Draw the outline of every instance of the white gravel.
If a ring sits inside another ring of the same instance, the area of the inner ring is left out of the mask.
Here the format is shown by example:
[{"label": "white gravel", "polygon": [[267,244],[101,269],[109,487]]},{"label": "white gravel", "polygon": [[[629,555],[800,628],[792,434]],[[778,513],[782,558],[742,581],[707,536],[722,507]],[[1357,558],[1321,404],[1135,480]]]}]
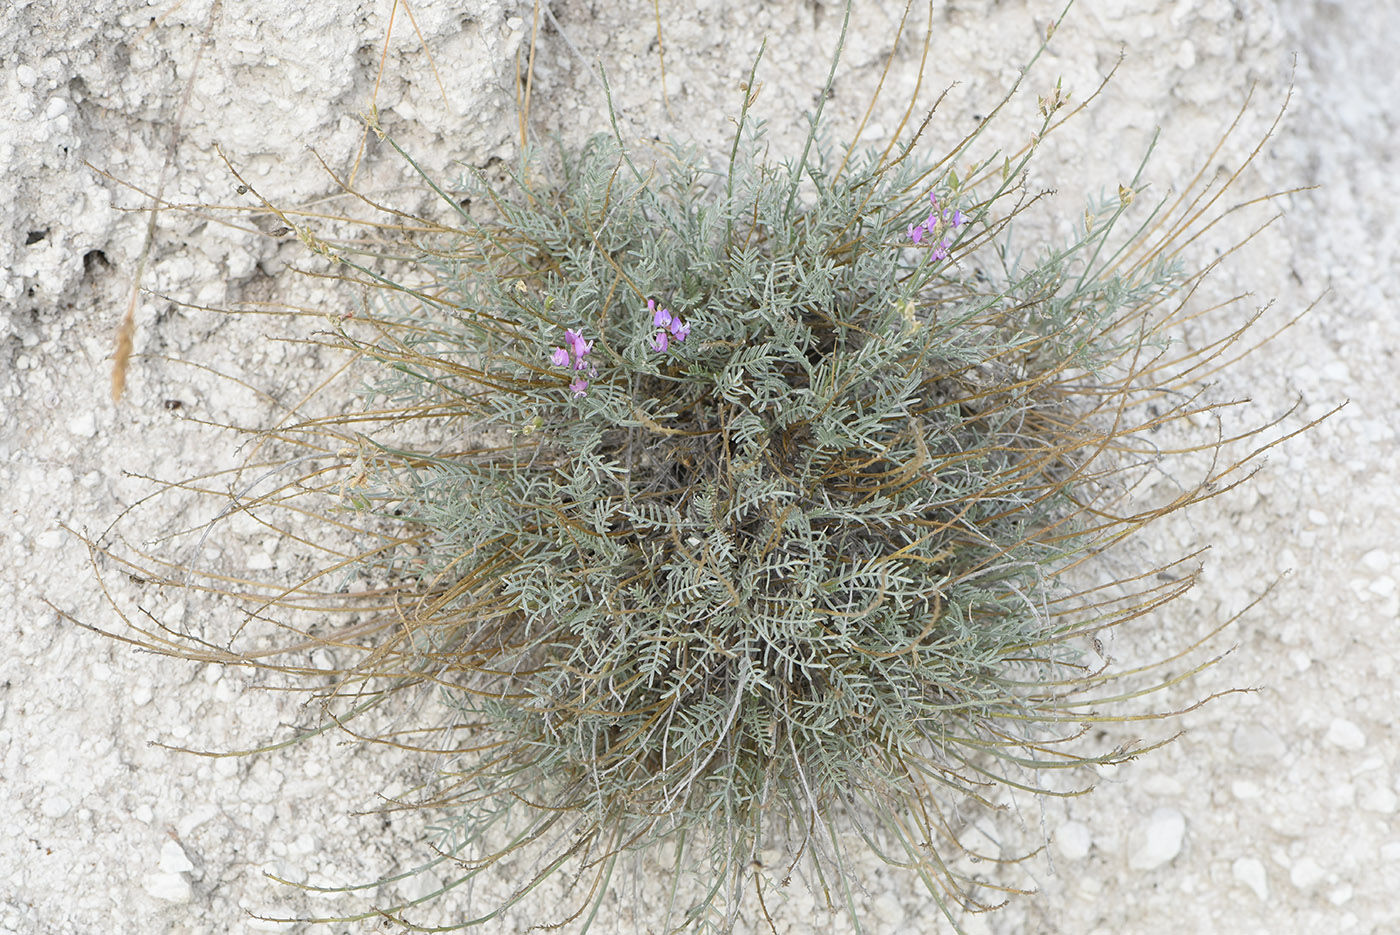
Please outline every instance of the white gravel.
[{"label": "white gravel", "polygon": [[[355,169],[382,54],[388,57],[376,104],[383,121],[431,173],[516,155],[515,54],[528,47],[533,5],[513,0],[420,0],[398,11],[388,45],[389,0],[223,5],[205,44],[210,1],[14,0],[0,7],[0,474],[8,520],[0,528],[0,620],[9,639],[0,669],[0,931],[36,935],[300,931],[303,927],[253,919],[341,912],[360,903],[288,890],[263,876],[330,884],[370,880],[423,859],[421,818],[362,816],[388,784],[413,781],[404,757],[323,740],[252,758],[204,759],[149,743],[224,751],[256,745],[316,716],[295,697],[255,690],[249,674],[159,659],[65,623],[53,608],[120,633],[72,529],[97,533],[153,487],[142,475],[176,480],[237,464],[239,439],[200,422],[268,425],[332,366],[305,345],[267,342],[266,334],[313,331],[315,322],[224,315],[210,309],[274,302],[334,312],[353,300],[286,270],[306,260],[299,244],[257,235],[237,212],[163,213],[144,275],[130,388],[119,408],[106,395],[113,340],[145,239],[144,190],[183,203],[249,206],[215,149],[274,201],[315,206],[336,188],[311,152],[342,176]],[[1122,661],[1180,646],[1255,599],[1282,570],[1292,572],[1233,629],[1234,655],[1155,703],[1181,707],[1214,690],[1251,686],[1188,715],[1178,742],[1104,775],[1092,795],[1016,807],[987,839],[1017,828],[1052,845],[1008,879],[1039,891],[968,923],[970,932],[1079,934],[1400,932],[1400,751],[1395,738],[1400,497],[1396,491],[1396,357],[1400,328],[1400,198],[1397,193],[1400,7],[1389,0],[1080,0],[1033,79],[1033,92],[1061,77],[1081,100],[1124,50],[1119,76],[1077,125],[1049,144],[1036,181],[1059,188],[1056,210],[1067,220],[1080,212],[1079,191],[1113,190],[1156,127],[1164,130],[1151,177],[1161,190],[1183,186],[1254,84],[1244,135],[1253,143],[1295,81],[1291,109],[1240,193],[1320,186],[1274,204],[1287,211],[1216,279],[1219,294],[1250,290],[1275,327],[1320,296],[1311,314],[1219,378],[1221,393],[1251,397],[1260,418],[1302,405],[1291,426],[1349,399],[1339,416],[1273,452],[1255,480],[1162,533],[1179,549],[1213,543],[1202,585],[1169,613],[1119,634],[1109,651]],[[667,99],[663,101],[652,4],[554,0],[534,68],[533,127],[574,140],[607,127],[593,61],[605,64],[627,136],[684,134],[716,152],[759,42],[768,35],[761,102],[775,153],[791,152],[824,74],[842,11],[826,0],[662,4]],[[937,4],[930,87],[955,86],[930,133],[929,146],[958,137],[992,104],[1059,3],[952,0]],[[879,76],[902,3],[860,0],[830,111],[832,130],[848,132]],[[873,932],[940,931],[936,913],[909,879],[872,869],[864,899]],[[436,210],[401,164],[370,139],[355,182],[408,210]],[[249,529],[209,540],[203,560],[266,570],[294,560],[294,551]],[[176,623],[201,624],[220,612],[197,595],[165,596],[117,572],[113,594]],[[920,44],[903,42],[866,136],[883,143],[912,87]],[[779,933],[848,931],[797,887],[775,911]],[[601,930],[636,932],[630,905],[663,885],[659,870],[619,884]],[[1251,229],[1237,216],[1197,245],[1216,250]],[[1151,723],[1110,730],[1108,742],[1162,735]],[[534,919],[521,907],[490,931],[523,932]],[[175,499],[158,532],[185,524]]]}]

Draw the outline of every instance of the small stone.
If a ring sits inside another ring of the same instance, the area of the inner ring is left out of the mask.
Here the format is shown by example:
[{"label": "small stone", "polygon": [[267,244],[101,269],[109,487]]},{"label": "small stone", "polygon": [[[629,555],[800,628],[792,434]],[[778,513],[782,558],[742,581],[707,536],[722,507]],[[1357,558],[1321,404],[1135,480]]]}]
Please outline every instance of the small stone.
[{"label": "small stone", "polygon": [[1329,519],[1326,513],[1316,509],[1308,510],[1307,516],[1308,520],[1314,525],[1319,526],[1325,526],[1329,524]]},{"label": "small stone", "polygon": [[1286,752],[1286,746],[1278,734],[1261,724],[1251,722],[1242,724],[1235,729],[1232,736],[1232,750],[1243,759],[1258,763],[1275,763],[1282,759]]},{"label": "small stone", "polygon": [[62,817],[70,811],[73,803],[63,795],[54,795],[45,798],[41,806],[41,814],[50,819],[57,819]]},{"label": "small stone", "polygon": [[91,438],[95,436],[97,431],[95,415],[89,411],[73,418],[67,424],[67,429],[71,434],[84,438]]},{"label": "small stone", "polygon": [[38,73],[35,68],[27,64],[19,64],[15,70],[15,75],[22,88],[32,88],[38,80]]},{"label": "small stone", "polygon": [[1389,789],[1382,787],[1372,787],[1363,792],[1359,798],[1358,805],[1364,810],[1381,814],[1394,814],[1400,806],[1396,793]]},{"label": "small stone", "polygon": [[1255,858],[1243,857],[1236,860],[1232,865],[1232,869],[1234,877],[1254,892],[1260,901],[1267,901],[1268,891],[1266,869],[1261,861]]},{"label": "small stone", "polygon": [[1391,560],[1389,555],[1386,551],[1379,549],[1375,549],[1364,554],[1361,559],[1362,564],[1368,569],[1377,573],[1385,571],[1391,566]]},{"label": "small stone", "polygon": [[1400,861],[1400,842],[1396,842],[1383,845],[1380,850],[1380,855],[1383,860],[1392,861]]},{"label": "small stone", "polygon": [[1300,889],[1308,889],[1322,881],[1326,874],[1321,865],[1311,858],[1305,856],[1295,862],[1289,872],[1289,877],[1294,886]]},{"label": "small stone", "polygon": [[150,681],[144,679],[139,681],[132,687],[130,699],[133,707],[141,707],[153,700],[154,696],[154,690]]},{"label": "small stone", "polygon": [[179,843],[173,840],[167,840],[161,849],[158,865],[160,870],[166,873],[179,873],[192,871],[194,866]]},{"label": "small stone", "polygon": [[1131,868],[1137,870],[1151,870],[1169,863],[1180,851],[1184,837],[1186,825],[1184,817],[1177,809],[1163,807],[1155,810],[1144,825],[1138,830],[1129,863]]},{"label": "small stone", "polygon": [[1330,724],[1325,739],[1328,743],[1348,751],[1358,751],[1364,748],[1366,744],[1366,736],[1355,723],[1343,718],[1334,718]]},{"label": "small stone", "polygon": [[1375,595],[1383,597],[1389,596],[1395,593],[1396,589],[1396,582],[1391,576],[1383,575],[1370,582],[1368,586],[1368,590]]},{"label": "small stone", "polygon": [[1354,894],[1354,889],[1352,885],[1344,882],[1334,888],[1329,892],[1328,897],[1329,902],[1336,906],[1343,905],[1351,900]]},{"label": "small stone", "polygon": [[133,812],[133,816],[139,821],[145,824],[149,824],[154,818],[154,814],[152,808],[147,804],[142,803]]},{"label": "small stone", "polygon": [[148,875],[144,882],[144,890],[155,898],[174,903],[186,903],[192,898],[192,890],[188,880],[181,874],[160,872]]},{"label": "small stone", "polygon": [[1257,798],[1262,794],[1262,789],[1255,783],[1245,780],[1234,780],[1231,785],[1231,790],[1236,799],[1245,800]]},{"label": "small stone", "polygon": [[1087,856],[1092,846],[1092,837],[1089,828],[1082,823],[1075,821],[1070,821],[1061,826],[1056,832],[1054,838],[1057,850],[1060,855],[1070,860],[1081,860]]},{"label": "small stone", "polygon": [[188,837],[198,827],[218,815],[219,811],[218,807],[209,802],[197,806],[188,813],[180,818],[176,823],[176,833],[182,837]]}]

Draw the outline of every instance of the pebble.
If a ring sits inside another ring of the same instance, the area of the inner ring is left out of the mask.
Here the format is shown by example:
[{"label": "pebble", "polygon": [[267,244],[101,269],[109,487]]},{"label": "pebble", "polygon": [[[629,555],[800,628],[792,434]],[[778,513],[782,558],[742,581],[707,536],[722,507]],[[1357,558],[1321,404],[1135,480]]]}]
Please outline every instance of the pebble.
[{"label": "pebble", "polygon": [[1355,723],[1343,718],[1333,718],[1324,739],[1329,743],[1344,750],[1355,752],[1364,748],[1366,744],[1366,738],[1364,733]]},{"label": "pebble", "polygon": [[1089,828],[1081,822],[1071,821],[1061,826],[1055,833],[1055,842],[1058,853],[1065,858],[1071,860],[1080,860],[1087,856],[1092,846],[1092,837]]},{"label": "pebble", "polygon": [[176,873],[159,872],[148,875],[144,881],[144,888],[150,895],[165,901],[175,903],[186,903],[192,898],[192,890],[188,881],[182,874]]},{"label": "pebble", "polygon": [[1382,787],[1372,787],[1363,792],[1359,799],[1358,804],[1363,810],[1381,814],[1394,814],[1400,806],[1400,800],[1392,790]]},{"label": "pebble", "polygon": [[1231,785],[1231,790],[1236,799],[1245,800],[1257,798],[1263,793],[1261,787],[1255,783],[1245,780],[1234,780]]},{"label": "pebble", "polygon": [[1387,570],[1391,564],[1390,556],[1386,551],[1379,549],[1375,549],[1364,554],[1361,559],[1362,564],[1371,571],[1379,573]]},{"label": "pebble", "polygon": [[1144,825],[1140,827],[1136,835],[1129,862],[1131,868],[1137,870],[1151,870],[1169,863],[1180,851],[1184,837],[1186,825],[1184,816],[1174,808],[1165,807],[1154,810]]},{"label": "pebble", "polygon": [[154,689],[150,679],[141,679],[132,687],[130,698],[131,702],[134,707],[141,707],[153,700],[154,696]]},{"label": "pebble", "polygon": [[84,438],[91,438],[96,435],[97,429],[95,415],[89,411],[73,418],[67,424],[68,431],[73,435]]},{"label": "pebble", "polygon": [[204,803],[193,808],[190,812],[179,819],[176,824],[176,833],[183,837],[187,837],[198,827],[218,815],[219,811],[218,807],[210,803]]},{"label": "pebble", "polygon": [[1305,856],[1295,862],[1289,872],[1289,878],[1295,887],[1302,889],[1308,889],[1322,881],[1326,874],[1324,868],[1310,857]]},{"label": "pebble", "polygon": [[54,795],[45,798],[41,806],[41,811],[44,816],[50,819],[61,818],[71,810],[73,802],[61,795]]},{"label": "pebble", "polygon": [[165,873],[179,873],[192,871],[194,866],[179,843],[173,840],[167,840],[161,849],[158,865],[159,869]]},{"label": "pebble", "polygon": [[1261,901],[1267,901],[1268,890],[1266,869],[1261,861],[1255,858],[1243,857],[1233,862],[1232,871],[1235,878],[1254,892]]}]

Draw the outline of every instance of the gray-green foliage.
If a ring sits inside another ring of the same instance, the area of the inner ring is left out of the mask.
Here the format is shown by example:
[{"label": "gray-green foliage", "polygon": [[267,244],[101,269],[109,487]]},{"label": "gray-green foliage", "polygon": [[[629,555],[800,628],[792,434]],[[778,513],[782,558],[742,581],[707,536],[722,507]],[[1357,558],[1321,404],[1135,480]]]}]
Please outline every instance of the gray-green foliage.
[{"label": "gray-green foliage", "polygon": [[[1006,227],[1024,204],[1019,164],[985,162],[963,179],[899,154],[834,160],[818,145],[797,169],[762,162],[761,130],[751,123],[727,165],[715,169],[682,147],[643,167],[611,137],[596,137],[582,151],[530,158],[508,187],[472,182],[468,193],[496,215],[422,257],[429,282],[379,321],[390,337],[358,345],[395,366],[376,394],[464,426],[483,443],[458,454],[379,451],[366,505],[421,528],[426,554],[412,648],[394,647],[415,677],[430,677],[471,734],[431,799],[444,813],[442,849],[462,861],[514,860],[528,843],[545,848],[531,882],[568,865],[585,874],[574,911],[591,920],[617,857],[669,842],[700,884],[667,915],[668,926],[728,928],[755,873],[761,889],[801,865],[830,899],[855,913],[843,850],[858,839],[921,873],[941,907],[973,899],[956,869],[946,809],[1041,770],[1119,759],[1125,752],[1066,749],[1103,679],[1078,665],[1075,641],[1161,598],[1154,587],[1091,605],[1060,583],[1061,572],[1147,519],[1114,512],[1137,402],[1160,389],[1157,306],[1180,280],[1155,254],[1120,266],[1142,231],[1113,239],[1132,198],[1128,188],[1077,242],[1013,262]],[[939,260],[906,232],[930,213],[929,191],[968,222],[942,225],[953,259]],[[648,298],[685,319],[690,337],[658,353]],[[594,343],[581,372],[550,363],[569,329]],[[786,853],[785,866],[756,870],[755,859],[770,847]]]}]

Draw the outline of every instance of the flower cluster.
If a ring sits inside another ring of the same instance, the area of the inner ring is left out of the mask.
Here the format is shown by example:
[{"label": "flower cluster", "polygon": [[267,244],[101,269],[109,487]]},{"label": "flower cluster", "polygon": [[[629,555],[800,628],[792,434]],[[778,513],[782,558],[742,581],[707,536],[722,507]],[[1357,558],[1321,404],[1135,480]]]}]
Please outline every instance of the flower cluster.
[{"label": "flower cluster", "polygon": [[[592,350],[592,342],[584,340],[580,333],[567,329],[565,335],[566,348],[556,347],[549,358],[553,366],[566,367],[574,371],[581,371],[587,366],[584,359]],[[567,386],[577,398],[585,395],[589,382],[579,375]],[[596,367],[589,366],[589,377],[596,377]]]},{"label": "flower cluster", "polygon": [[[916,245],[921,242],[926,233],[932,238],[936,238],[938,233],[944,233],[959,228],[967,218],[960,209],[949,210],[945,208],[940,215],[936,193],[929,192],[931,211],[926,220],[918,225],[908,225],[908,236]],[[950,237],[944,236],[935,243],[931,252],[931,258],[935,261],[946,259],[952,242]]]},{"label": "flower cluster", "polygon": [[647,310],[652,313],[653,325],[658,329],[649,342],[652,349],[658,352],[666,352],[671,343],[681,344],[690,334],[690,327],[668,309],[656,307],[655,299],[647,299]]}]

